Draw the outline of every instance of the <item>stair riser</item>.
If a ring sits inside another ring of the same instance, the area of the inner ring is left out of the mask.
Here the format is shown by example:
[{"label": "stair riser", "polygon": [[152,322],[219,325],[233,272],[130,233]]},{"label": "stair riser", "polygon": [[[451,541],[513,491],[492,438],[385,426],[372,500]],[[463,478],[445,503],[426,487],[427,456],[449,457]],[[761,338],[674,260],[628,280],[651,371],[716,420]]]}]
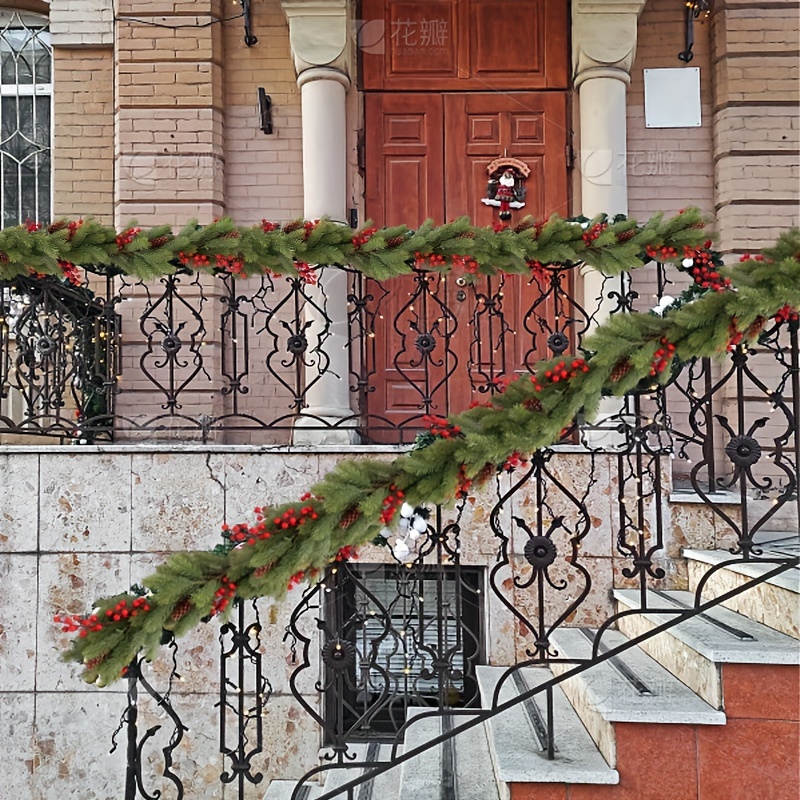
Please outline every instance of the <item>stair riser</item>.
[{"label": "stair riser", "polygon": [[[754,620],[795,638],[800,640],[800,596],[796,593],[770,583],[762,583],[751,586],[745,591],[725,601],[722,605]],[[704,601],[752,582],[751,578],[723,568],[714,573],[705,584],[703,595]],[[689,559],[688,564],[688,573],[690,590],[694,591],[702,577],[709,570],[709,565]]]},{"label": "stair riser", "polygon": [[[675,638],[668,631],[640,643],[640,647],[714,708],[723,709],[723,698],[720,670],[719,666]],[[656,626],[640,614],[619,618],[618,629],[631,639],[652,630]],[[619,611],[627,610],[628,606],[620,605]]]},{"label": "stair riser", "polygon": [[[560,686],[603,756],[610,767],[615,767],[617,758],[615,733],[613,724],[605,720],[587,693],[586,685],[578,678],[564,680]],[[558,676],[574,667],[567,664],[551,664],[551,671]]]}]

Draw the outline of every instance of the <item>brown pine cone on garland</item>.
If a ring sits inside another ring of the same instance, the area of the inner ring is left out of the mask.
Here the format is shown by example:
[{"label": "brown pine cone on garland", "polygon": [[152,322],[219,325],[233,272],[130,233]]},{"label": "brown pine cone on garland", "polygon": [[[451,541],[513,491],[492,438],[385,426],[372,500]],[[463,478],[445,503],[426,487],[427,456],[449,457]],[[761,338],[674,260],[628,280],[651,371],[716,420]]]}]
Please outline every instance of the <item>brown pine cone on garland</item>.
[{"label": "brown pine cone on garland", "polygon": [[106,653],[101,655],[84,662],[86,670],[90,671],[95,669],[98,666],[106,659]]},{"label": "brown pine cone on garland", "polygon": [[151,249],[157,249],[167,244],[170,240],[170,236],[163,235],[150,240],[150,245]]},{"label": "brown pine cone on garland", "polygon": [[481,469],[474,481],[476,485],[481,485],[495,476],[497,472],[497,467],[488,461]]},{"label": "brown pine cone on garland", "polygon": [[361,514],[360,510],[354,506],[345,511],[342,516],[339,523],[341,529],[346,530],[355,522],[360,518]]},{"label": "brown pine cone on garland", "polygon": [[283,228],[284,233],[291,233],[303,227],[303,222],[295,220],[295,221],[286,224]]},{"label": "brown pine cone on garland", "polygon": [[190,612],[192,608],[192,603],[187,599],[178,602],[174,607],[171,613],[171,617],[172,621],[177,622],[180,620]]},{"label": "brown pine cone on garland", "polygon": [[526,409],[531,412],[538,412],[542,410],[542,405],[540,400],[536,397],[532,397],[525,400],[523,404]]},{"label": "brown pine cone on garland", "polygon": [[273,565],[270,563],[258,567],[254,570],[253,575],[254,578],[259,579],[263,578],[271,569]]},{"label": "brown pine cone on garland", "polygon": [[616,238],[619,243],[624,243],[629,241],[633,239],[636,235],[638,231],[635,229],[630,229],[617,234]]},{"label": "brown pine cone on garland", "polygon": [[609,378],[613,382],[618,382],[628,374],[632,368],[632,364],[628,360],[617,362],[617,364],[612,368]]},{"label": "brown pine cone on garland", "polygon": [[760,334],[764,327],[766,319],[760,315],[748,328],[745,333],[745,339],[754,339]]},{"label": "brown pine cone on garland", "polygon": [[10,260],[9,256],[4,252],[0,251],[0,263],[8,263]]},{"label": "brown pine cone on garland", "polygon": [[402,235],[398,235],[387,240],[386,243],[387,248],[393,248],[402,245],[406,237]]},{"label": "brown pine cone on garland", "polygon": [[67,227],[67,223],[62,220],[55,222],[48,226],[47,232],[51,234],[59,231]]}]

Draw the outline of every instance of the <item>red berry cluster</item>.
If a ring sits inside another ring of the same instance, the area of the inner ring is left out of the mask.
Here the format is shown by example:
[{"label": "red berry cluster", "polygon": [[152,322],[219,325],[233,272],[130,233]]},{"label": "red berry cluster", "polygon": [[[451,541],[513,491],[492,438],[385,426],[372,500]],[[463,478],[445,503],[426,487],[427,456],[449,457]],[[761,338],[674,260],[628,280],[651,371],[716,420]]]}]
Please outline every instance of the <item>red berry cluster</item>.
[{"label": "red berry cluster", "polygon": [[303,223],[304,235],[304,240],[308,240],[312,233],[319,223],[319,220],[308,220]]},{"label": "red berry cluster", "polygon": [[356,547],[348,545],[341,548],[336,555],[334,560],[338,562],[350,560],[358,560],[358,553]]},{"label": "red berry cluster", "polygon": [[24,223],[28,233],[33,233],[39,231],[41,228],[41,224],[32,220],[28,220]]},{"label": "red berry cluster", "polygon": [[742,263],[751,260],[762,262],[765,262],[766,260],[764,256],[760,254],[753,255],[745,254],[740,257],[740,263]]},{"label": "red berry cluster", "polygon": [[744,333],[736,328],[736,320],[733,320],[729,325],[728,331],[729,335],[728,343],[726,348],[728,352],[732,352],[738,345],[740,345],[744,337]]},{"label": "red berry cluster", "polygon": [[[583,358],[576,358],[571,362],[561,361],[552,368],[544,371],[544,378],[548,380],[552,383],[558,383],[575,377],[580,373],[587,373],[590,369],[588,364]],[[531,376],[537,391],[541,391],[536,376]]]},{"label": "red berry cluster", "polygon": [[457,481],[457,495],[463,498],[467,497],[473,485],[473,480],[469,478],[466,472],[466,467],[462,464],[459,469]]},{"label": "red berry cluster", "polygon": [[137,227],[130,227],[116,236],[116,242],[118,250],[122,250],[135,239],[136,236],[141,232],[141,228]]},{"label": "red berry cluster", "polygon": [[669,246],[663,245],[659,247],[655,247],[648,245],[645,249],[647,256],[652,259],[658,261],[667,261],[672,260],[678,257],[678,252],[676,248]]},{"label": "red berry cluster", "polygon": [[461,269],[463,268],[466,273],[471,274],[476,274],[479,266],[477,261],[470,256],[452,255],[452,264],[454,268]]},{"label": "red berry cluster", "polygon": [[428,267],[435,268],[444,267],[447,262],[444,256],[436,254],[422,253],[418,251],[415,254],[415,267],[421,269]]},{"label": "red berry cluster", "polygon": [[509,228],[509,225],[503,222],[493,222],[492,229],[495,233],[499,233]]},{"label": "red berry cluster", "polygon": [[[310,520],[317,520],[319,516],[313,505],[305,505],[297,509],[291,507],[267,522],[265,515],[269,509],[255,508],[256,524],[251,526],[245,523],[240,523],[231,527],[225,523],[222,527],[223,535],[233,543],[239,545],[243,544],[254,545],[260,540],[269,539],[274,534],[297,528],[305,524]],[[310,498],[311,494],[304,494],[301,499],[301,503]]]},{"label": "red berry cluster", "polygon": [[518,451],[514,451],[506,460],[501,469],[510,473],[519,468],[523,468],[528,464],[527,459],[523,458]]},{"label": "red berry cluster", "polygon": [[461,434],[461,427],[451,424],[446,418],[433,415],[424,415],[422,418],[423,423],[428,426],[429,430],[434,436],[446,439],[452,438]]},{"label": "red berry cluster", "polygon": [[607,223],[596,223],[582,233],[583,242],[587,245],[591,245],[602,233],[608,226]]},{"label": "red berry cluster", "polygon": [[693,259],[693,264],[685,269],[696,284],[705,289],[710,289],[717,292],[722,292],[731,286],[730,278],[722,278],[713,262],[713,255],[706,249],[700,251],[687,247],[683,249],[685,258]]},{"label": "red berry cluster", "polygon": [[261,219],[261,225],[262,231],[266,233],[279,229],[280,225],[278,223],[274,223],[265,219]]},{"label": "red berry cluster", "polygon": [[57,263],[67,281],[74,286],[78,286],[81,285],[82,279],[81,275],[77,267],[73,263],[66,261],[58,260]]},{"label": "red berry cluster", "polygon": [[495,391],[500,394],[504,393],[511,382],[511,378],[507,376],[503,375],[501,376],[497,376],[491,379],[490,383]]},{"label": "red berry cluster", "polygon": [[788,303],[779,309],[774,316],[775,321],[779,324],[791,321],[796,322],[800,318],[800,314],[797,309],[793,309]]},{"label": "red berry cluster", "polygon": [[291,576],[287,586],[288,590],[290,590],[301,583],[305,576],[305,571],[301,570]]},{"label": "red berry cluster", "polygon": [[244,271],[244,265],[243,256],[240,254],[234,257],[232,257],[216,254],[216,266],[220,269],[240,277],[247,277]]},{"label": "red berry cluster", "polygon": [[72,239],[77,231],[83,224],[83,219],[80,219],[76,221],[71,221],[67,224],[68,234],[67,238],[70,240]]},{"label": "red berry cluster", "polygon": [[368,243],[372,235],[376,233],[378,229],[374,227],[370,227],[353,236],[351,241],[355,249],[358,250],[364,245]]},{"label": "red berry cluster", "polygon": [[380,521],[385,525],[389,525],[392,521],[397,512],[398,507],[404,502],[405,494],[402,490],[398,489],[395,484],[391,484],[389,488],[390,492],[383,500],[383,510],[380,515]]},{"label": "red berry cluster", "polygon": [[208,256],[201,254],[188,254],[182,251],[178,253],[178,260],[185,266],[196,268],[202,268],[210,265],[210,260]]},{"label": "red berry cluster", "polygon": [[312,267],[306,262],[295,262],[295,266],[301,279],[308,285],[316,285],[317,281],[317,277]]},{"label": "red berry cluster", "polygon": [[81,617],[77,615],[57,615],[53,617],[54,623],[62,625],[62,632],[67,633],[73,633],[80,630],[79,637],[86,637],[90,631],[98,631],[102,630],[102,626],[97,615],[93,614],[87,617]]},{"label": "red berry cluster", "polygon": [[215,598],[210,612],[212,616],[224,612],[227,607],[236,594],[237,585],[229,580],[227,575],[221,577],[220,586],[215,593]]},{"label": "red berry cluster", "polygon": [[[95,614],[91,614],[87,618],[76,615],[56,615],[53,619],[55,623],[62,625],[62,632],[71,633],[78,631],[81,638],[85,638],[90,632],[97,632],[103,629],[102,618]],[[120,600],[115,606],[105,611],[105,623],[114,623],[150,611],[150,606],[145,597],[137,597],[130,601],[124,599]]]},{"label": "red berry cluster", "polygon": [[661,346],[655,351],[649,375],[654,376],[663,372],[671,362],[674,356],[675,350],[675,345],[671,343],[663,336],[660,340]]}]

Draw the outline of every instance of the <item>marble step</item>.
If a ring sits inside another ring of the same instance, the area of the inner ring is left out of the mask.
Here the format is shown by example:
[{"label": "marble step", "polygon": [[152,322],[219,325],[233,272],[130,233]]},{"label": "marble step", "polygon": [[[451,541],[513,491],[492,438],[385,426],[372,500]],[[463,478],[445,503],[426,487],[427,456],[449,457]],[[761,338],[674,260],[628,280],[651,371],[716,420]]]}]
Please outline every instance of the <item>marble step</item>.
[{"label": "marble step", "polygon": [[[399,765],[354,788],[353,793],[354,800],[400,800],[400,770]],[[335,769],[322,774],[324,786],[311,785],[302,788],[306,794],[300,796],[299,800],[314,800],[341,787],[349,781],[363,774],[364,767]],[[388,761],[391,755],[391,746],[374,742],[352,745],[351,753],[356,755],[356,761]],[[297,781],[284,781],[278,780],[271,783],[263,800],[290,800]],[[340,796],[346,800],[347,796],[345,789]]]},{"label": "marble step", "polygon": [[[615,766],[617,762],[614,723],[644,723],[722,725],[726,722],[725,714],[710,705],[639,647],[634,647],[604,662],[597,664],[562,683],[563,690],[608,763]],[[563,627],[552,634],[550,643],[562,659],[590,659],[595,630]],[[602,647],[613,649],[629,641],[620,631],[608,630],[603,634]],[[572,669],[570,664],[554,664],[550,667],[556,675]]]},{"label": "marble step", "polygon": [[[544,692],[507,710],[487,721],[486,726],[494,769],[504,797],[508,796],[508,783],[523,783],[617,784],[620,780],[617,771],[608,765],[562,690],[557,685],[553,690],[554,758],[548,760],[546,734],[546,696]],[[502,703],[551,679],[552,675],[547,668],[537,667],[520,669],[503,684],[499,699]],[[477,673],[483,706],[489,708],[499,679],[506,671],[505,667],[477,666]]]},{"label": "marble step", "polygon": [[[725,607],[794,638],[800,638],[800,569],[793,568],[760,584],[755,585],[722,603]],[[703,599],[707,600],[750,582],[753,577],[759,577],[776,565],[740,562],[720,569],[709,578],[704,587]],[[682,552],[688,563],[689,589],[694,591],[705,573],[712,567],[733,558],[727,551],[687,549]],[[765,554],[773,552],[779,555],[796,555],[795,540],[765,548]]]},{"label": "marble step", "polygon": [[[403,763],[399,798],[422,800],[499,800],[498,788],[495,779],[484,725],[477,725]],[[405,750],[411,750],[468,720],[470,715],[444,715],[419,720],[405,730]],[[409,719],[419,716],[425,709],[413,710],[409,710]]]},{"label": "marble step", "polygon": [[[723,693],[720,664],[800,665],[800,642],[767,626],[720,606],[687,620],[643,642],[640,647],[715,708],[723,708]],[[646,613],[619,618],[618,629],[630,638],[651,630],[669,619],[669,615]],[[648,608],[690,609],[694,603],[694,593],[682,591],[649,591],[647,597]],[[615,589],[613,593],[620,611],[641,608],[639,591]]]}]

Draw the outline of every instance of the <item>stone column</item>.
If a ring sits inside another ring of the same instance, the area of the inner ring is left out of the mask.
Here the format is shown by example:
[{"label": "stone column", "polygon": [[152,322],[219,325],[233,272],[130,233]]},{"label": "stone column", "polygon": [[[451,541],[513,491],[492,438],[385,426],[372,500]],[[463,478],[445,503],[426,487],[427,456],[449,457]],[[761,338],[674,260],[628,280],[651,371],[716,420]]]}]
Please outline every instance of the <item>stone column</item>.
[{"label": "stone column", "polygon": [[[350,84],[347,67],[348,47],[346,3],[342,0],[296,0],[282,3],[289,22],[290,39],[301,92],[303,158],[304,215],[307,220],[326,216],[345,225],[347,188],[346,179],[347,150],[346,97]],[[346,444],[354,441],[354,432],[351,425],[329,430],[311,430],[322,423],[333,425],[353,414],[350,405],[347,310],[347,275],[333,267],[320,272],[318,290],[310,289],[314,303],[306,306],[306,320],[313,323],[306,333],[311,348],[328,325],[322,360],[311,349],[306,353],[307,367],[306,409],[296,423],[293,439],[294,444]],[[326,310],[327,320],[318,310],[315,305]],[[326,367],[320,377],[320,366]]]},{"label": "stone column", "polygon": [[[573,73],[575,86],[579,93],[581,193],[581,213],[590,218],[602,213],[613,214],[628,214],[626,96],[637,39],[637,20],[645,0],[577,0],[573,4]],[[602,293],[604,278],[593,269],[583,272],[583,307],[592,308]],[[597,422],[619,413],[621,402],[613,398],[602,401]],[[593,446],[613,445],[618,437],[596,430],[590,432],[589,438]],[[616,305],[613,301],[602,300],[596,314],[596,323],[602,322]]]}]

